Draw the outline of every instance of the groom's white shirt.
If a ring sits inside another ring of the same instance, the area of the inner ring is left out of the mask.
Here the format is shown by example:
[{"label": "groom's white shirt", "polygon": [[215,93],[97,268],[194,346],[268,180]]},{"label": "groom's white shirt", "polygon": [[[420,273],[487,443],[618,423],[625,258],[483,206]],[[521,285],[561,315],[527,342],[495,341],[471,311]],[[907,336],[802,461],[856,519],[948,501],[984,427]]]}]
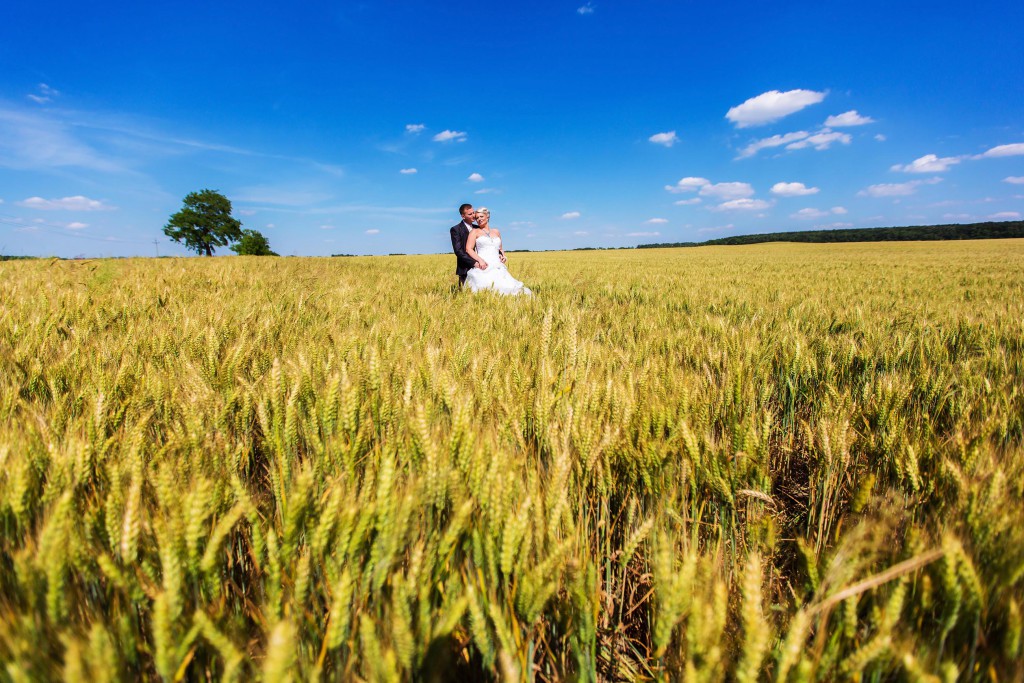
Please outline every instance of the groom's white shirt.
[{"label": "groom's white shirt", "polygon": [[467,223],[464,221],[461,223],[465,226],[467,231],[471,231],[472,229],[472,225]]}]

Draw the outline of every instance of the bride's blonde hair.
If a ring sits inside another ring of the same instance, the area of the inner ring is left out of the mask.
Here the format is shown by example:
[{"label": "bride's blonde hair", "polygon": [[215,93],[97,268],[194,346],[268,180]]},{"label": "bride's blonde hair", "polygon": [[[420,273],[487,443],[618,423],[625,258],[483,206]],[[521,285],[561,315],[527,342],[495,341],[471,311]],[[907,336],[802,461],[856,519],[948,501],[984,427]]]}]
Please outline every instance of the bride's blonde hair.
[{"label": "bride's blonde hair", "polygon": [[477,209],[477,213],[484,213],[488,215],[489,217],[490,212],[488,208],[486,207],[481,207]]}]

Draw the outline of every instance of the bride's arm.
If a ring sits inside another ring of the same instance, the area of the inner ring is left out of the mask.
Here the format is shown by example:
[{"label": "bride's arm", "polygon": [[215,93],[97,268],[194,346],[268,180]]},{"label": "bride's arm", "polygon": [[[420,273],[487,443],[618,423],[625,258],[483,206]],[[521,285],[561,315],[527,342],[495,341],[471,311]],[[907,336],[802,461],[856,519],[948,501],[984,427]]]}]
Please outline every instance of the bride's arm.
[{"label": "bride's arm", "polygon": [[504,252],[503,245],[503,240],[501,240],[501,235],[499,231],[493,228],[492,231],[499,240],[499,257],[502,263],[507,263],[507,258]]},{"label": "bride's arm", "polygon": [[476,245],[477,235],[476,231],[471,231],[471,232],[467,239],[466,248],[467,253],[477,262],[477,266],[481,269],[486,269],[488,265],[478,254],[475,247]]}]

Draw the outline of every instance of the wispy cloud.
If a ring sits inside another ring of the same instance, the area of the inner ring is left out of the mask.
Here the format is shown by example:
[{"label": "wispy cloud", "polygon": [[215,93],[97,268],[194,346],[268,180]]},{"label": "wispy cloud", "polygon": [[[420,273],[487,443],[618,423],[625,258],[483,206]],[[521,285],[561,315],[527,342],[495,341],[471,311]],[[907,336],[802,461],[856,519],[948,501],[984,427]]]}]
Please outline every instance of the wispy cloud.
[{"label": "wispy cloud", "polygon": [[626,237],[648,237],[659,236],[662,234],[657,231],[648,232],[644,232],[634,232],[626,233]]},{"label": "wispy cloud", "polygon": [[856,110],[851,110],[841,114],[829,116],[823,126],[831,128],[859,126],[874,123],[874,119],[869,117],[860,115]]},{"label": "wispy cloud", "polygon": [[83,229],[88,227],[88,224],[82,222],[75,221],[68,223],[65,227],[72,230],[78,230]]},{"label": "wispy cloud", "polygon": [[573,235],[580,236],[585,236],[589,234],[589,232],[587,231],[574,231]]},{"label": "wispy cloud", "polygon": [[561,218],[564,220],[569,220],[576,219],[580,218],[581,214],[579,211],[571,211],[562,214]]},{"label": "wispy cloud", "polygon": [[990,158],[1024,155],[1024,143],[1014,143],[1010,144],[1000,145],[992,148],[981,154],[974,157],[975,159]]},{"label": "wispy cloud", "polygon": [[793,150],[803,149],[808,147],[812,147],[816,150],[821,151],[829,149],[832,144],[836,142],[846,145],[850,144],[852,139],[850,135],[845,133],[832,131],[826,128],[801,140],[786,145],[786,149]]},{"label": "wispy cloud", "polygon": [[22,170],[46,170],[66,168],[82,168],[95,171],[114,173],[127,170],[126,164],[97,149],[79,138],[70,126],[54,114],[0,107],[0,166]]},{"label": "wispy cloud", "polygon": [[[748,198],[756,194],[753,188],[749,183],[741,182],[727,182],[711,183],[708,179],[700,177],[684,177],[674,185],[666,185],[665,189],[672,193],[677,193],[697,192],[700,196],[719,201]],[[699,203],[690,199],[676,204],[692,204]]]},{"label": "wispy cloud", "polygon": [[665,189],[672,193],[681,193],[695,191],[711,183],[708,179],[700,177],[685,177],[678,181],[676,185],[666,185]]},{"label": "wispy cloud", "polygon": [[774,205],[774,201],[769,201],[758,199],[740,198],[724,202],[712,208],[713,211],[751,211],[768,209]]},{"label": "wispy cloud", "polygon": [[1015,142],[1012,144],[1002,144],[993,147],[988,152],[973,157],[976,159],[993,159],[999,157],[1018,157],[1024,154],[1024,142]]},{"label": "wispy cloud", "polygon": [[762,150],[787,145],[796,141],[802,140],[810,136],[810,133],[803,131],[797,131],[786,134],[775,135],[759,140],[754,141],[741,150],[736,159],[752,157]]},{"label": "wispy cloud", "polygon": [[919,158],[908,164],[903,165],[897,164],[892,166],[890,170],[895,171],[900,171],[908,173],[935,173],[947,171],[950,167],[959,163],[963,157],[948,157],[940,158],[933,154],[928,154]]},{"label": "wispy cloud", "polygon": [[423,132],[426,128],[425,124],[406,124],[405,129],[407,133],[416,134]]},{"label": "wispy cloud", "polygon": [[43,210],[101,211],[111,210],[115,209],[99,200],[92,199],[79,195],[58,199],[46,199],[37,196],[28,198],[17,203],[17,205],[27,208]]},{"label": "wispy cloud", "polygon": [[681,200],[674,201],[674,205],[681,206],[691,205],[695,205],[701,203],[702,199],[698,197],[689,199]]},{"label": "wispy cloud", "polygon": [[433,140],[437,142],[464,142],[467,138],[467,132],[448,130],[447,129],[433,136]]},{"label": "wispy cloud", "polygon": [[818,219],[830,215],[829,212],[813,208],[804,208],[790,215],[791,218],[800,219]]},{"label": "wispy cloud", "polygon": [[644,222],[647,224],[666,224],[670,221],[664,218],[651,218]]},{"label": "wispy cloud", "polygon": [[718,183],[705,185],[700,189],[699,194],[704,197],[722,200],[728,200],[745,198],[750,197],[755,193],[753,188],[749,183],[741,182],[722,182]]},{"label": "wispy cloud", "polygon": [[365,231],[365,234],[370,235],[375,235],[380,233],[381,231],[378,229],[369,229]]},{"label": "wispy cloud", "polygon": [[399,173],[404,175],[408,175],[417,174],[418,170],[415,168],[402,168],[404,169],[400,169]]},{"label": "wispy cloud", "polygon": [[1011,184],[1020,185],[1024,185],[1024,176],[1010,176],[1003,179],[1005,180],[1002,181]]},{"label": "wispy cloud", "polygon": [[27,98],[34,102],[41,104],[49,103],[58,96],[61,95],[59,91],[51,87],[45,83],[40,83],[37,88],[37,92],[28,94]]},{"label": "wispy cloud", "polygon": [[648,139],[650,142],[667,147],[671,147],[680,141],[674,130],[672,131],[664,132],[651,135]]},{"label": "wispy cloud", "polygon": [[468,176],[467,180],[470,182],[477,183],[482,182],[486,179],[480,173],[474,172]]},{"label": "wispy cloud", "polygon": [[790,197],[803,196],[815,194],[821,191],[816,187],[806,187],[804,183],[798,182],[778,182],[770,190],[772,194],[784,197]]},{"label": "wispy cloud", "polygon": [[589,15],[594,13],[594,6],[589,2],[584,5],[577,8],[577,13],[581,15]]},{"label": "wispy cloud", "polygon": [[989,215],[988,218],[995,220],[1017,220],[1021,219],[1022,215],[1020,212],[1010,211],[1003,211],[1005,212],[1000,212]]},{"label": "wispy cloud", "polygon": [[783,92],[774,90],[763,93],[729,109],[725,117],[738,128],[744,128],[762,125],[778,120],[824,100],[826,93],[800,89]]},{"label": "wispy cloud", "polygon": [[914,194],[919,186],[935,184],[941,182],[941,178],[936,177],[928,180],[915,180],[904,183],[886,184],[878,184],[872,185],[859,192],[857,196],[864,196],[878,198],[908,196]]},{"label": "wispy cloud", "polygon": [[877,134],[873,137],[876,141],[883,142],[887,140],[887,137],[883,134]]},{"label": "wispy cloud", "polygon": [[489,194],[498,192],[497,188],[482,188],[475,191],[474,194]]}]

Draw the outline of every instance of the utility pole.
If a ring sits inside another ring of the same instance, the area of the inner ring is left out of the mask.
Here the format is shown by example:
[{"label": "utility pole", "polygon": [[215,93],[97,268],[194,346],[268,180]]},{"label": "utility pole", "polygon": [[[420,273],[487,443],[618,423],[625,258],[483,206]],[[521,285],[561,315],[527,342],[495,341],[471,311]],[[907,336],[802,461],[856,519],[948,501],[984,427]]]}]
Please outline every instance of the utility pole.
[{"label": "utility pole", "polygon": [[156,257],[159,258],[159,254],[158,239],[155,238],[153,241],[156,251]]}]

